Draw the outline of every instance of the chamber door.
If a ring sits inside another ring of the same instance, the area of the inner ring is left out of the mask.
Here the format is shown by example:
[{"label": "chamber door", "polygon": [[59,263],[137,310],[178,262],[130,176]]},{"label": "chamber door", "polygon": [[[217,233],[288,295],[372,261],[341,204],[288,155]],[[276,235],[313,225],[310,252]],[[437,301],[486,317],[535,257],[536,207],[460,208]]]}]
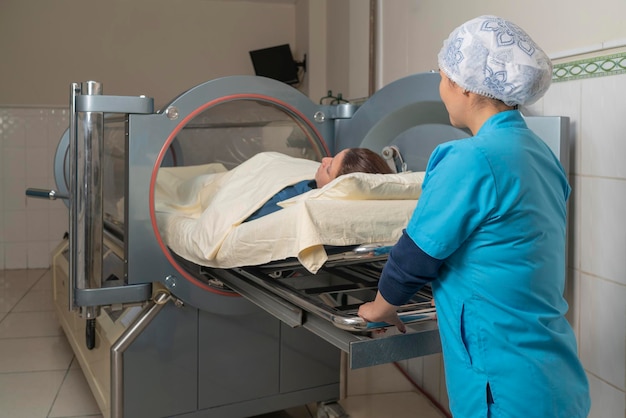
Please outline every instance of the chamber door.
[{"label": "chamber door", "polygon": [[278,81],[261,77],[235,76],[209,81],[182,94],[154,115],[129,115],[127,150],[127,187],[126,242],[128,283],[161,282],[179,298],[188,304],[212,312],[235,312],[244,305],[237,294],[198,273],[196,267],[177,257],[165,244],[155,209],[154,201],[159,171],[171,167],[184,167],[219,166],[221,170],[230,170],[259,152],[272,151],[316,161],[331,153],[325,139],[332,138],[334,123],[324,111],[325,107],[317,105],[296,89]]}]

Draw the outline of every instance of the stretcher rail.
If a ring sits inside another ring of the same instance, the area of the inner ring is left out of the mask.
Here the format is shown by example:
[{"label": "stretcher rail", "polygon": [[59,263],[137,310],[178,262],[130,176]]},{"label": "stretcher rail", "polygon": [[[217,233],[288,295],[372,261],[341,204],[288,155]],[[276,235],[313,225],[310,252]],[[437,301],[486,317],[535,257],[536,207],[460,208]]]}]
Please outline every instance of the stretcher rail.
[{"label": "stretcher rail", "polygon": [[[329,259],[322,269],[315,274],[309,272],[294,259],[275,262],[259,266],[248,266],[229,269],[230,274],[225,274],[225,270],[201,267],[197,271],[210,283],[218,282],[235,291],[248,283],[258,289],[264,289],[273,297],[278,296],[285,301],[327,321],[340,329],[353,332],[360,332],[389,327],[389,324],[383,322],[369,323],[358,316],[358,309],[360,305],[375,298],[378,281],[392,244],[385,244],[371,244],[354,247],[335,247],[327,248]],[[419,292],[406,304],[400,307],[398,311],[400,319],[407,324],[432,320],[436,318],[431,289],[427,286]]]},{"label": "stretcher rail", "polygon": [[[373,300],[376,294],[378,279],[382,266],[369,262],[359,265],[325,267],[315,275],[307,275],[300,270],[287,273],[283,271],[283,278],[256,267],[247,267],[236,269],[243,277],[309,312],[329,321],[339,328],[350,331],[363,331],[389,327],[385,322],[368,323],[358,316],[358,307],[363,303]],[[436,319],[436,310],[432,303],[432,293],[429,287],[418,292],[407,304],[400,307],[398,312],[401,320],[407,324]]]}]

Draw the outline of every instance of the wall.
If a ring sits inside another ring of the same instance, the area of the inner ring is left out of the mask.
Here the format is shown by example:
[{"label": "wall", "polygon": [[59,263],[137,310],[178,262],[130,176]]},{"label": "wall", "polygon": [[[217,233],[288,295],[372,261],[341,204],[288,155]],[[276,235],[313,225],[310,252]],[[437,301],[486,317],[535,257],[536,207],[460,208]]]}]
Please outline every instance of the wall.
[{"label": "wall", "polygon": [[437,54],[444,40],[454,28],[471,18],[485,14],[495,14],[512,20],[520,25],[534,38],[539,40],[544,50],[552,57],[591,46],[608,45],[614,42],[626,44],[626,27],[623,23],[623,17],[626,10],[626,3],[620,0],[602,0],[594,2],[555,0],[548,3],[538,0],[529,0],[521,3],[495,2],[488,0],[478,0],[470,2],[455,1],[453,8],[449,3],[445,5],[430,1],[408,0],[379,0],[379,14],[381,25],[379,87],[407,74],[432,70],[437,68]]},{"label": "wall", "polygon": [[189,88],[207,80],[233,74],[255,74],[247,51],[285,43],[291,43],[295,59],[300,60],[303,54],[295,48],[295,3],[276,3],[256,1],[160,0],[57,0],[53,2],[33,0],[1,0],[0,5],[0,142],[0,269],[35,268],[48,267],[50,249],[57,245],[67,228],[67,211],[63,202],[25,198],[26,187],[56,188],[53,173],[54,156],[59,139],[68,126],[69,84],[73,82],[96,80],[103,83],[105,95],[147,95],[154,98],[158,108]]},{"label": "wall", "polygon": [[334,96],[341,94],[342,98],[353,100],[368,97],[369,57],[369,1],[357,0],[333,2],[328,4],[327,23],[328,74],[327,89],[332,91]]},{"label": "wall", "polygon": [[[380,57],[377,82],[379,87],[411,73],[431,70],[437,67],[436,56],[444,38],[458,25],[469,19],[482,14],[494,14],[509,18],[527,30],[552,58],[556,58],[558,81],[554,82],[544,99],[523,112],[536,115],[558,115],[570,117],[572,154],[570,176],[573,192],[570,199],[569,254],[567,296],[571,311],[568,316],[577,334],[580,356],[589,378],[593,405],[590,418],[626,417],[626,269],[626,218],[622,215],[626,204],[626,141],[624,137],[626,106],[626,48],[610,49],[626,42],[626,28],[623,24],[623,17],[626,13],[626,3],[617,0],[544,2],[533,0],[521,3],[478,1],[455,3],[454,8],[444,3],[403,0],[380,0]],[[441,356],[431,356],[402,363],[416,380],[442,403],[447,403]]]},{"label": "wall", "polygon": [[327,70],[326,20],[327,0],[299,0],[295,9],[297,10],[296,17],[298,23],[297,32],[297,44],[301,47],[305,48],[307,55],[307,71],[304,77],[303,85],[299,88],[315,102],[324,95],[326,90]]},{"label": "wall", "polygon": [[340,95],[346,100],[357,100],[368,96],[369,66],[369,1],[359,0],[351,0],[336,2],[325,0],[297,0],[296,5],[296,50],[307,53],[307,70],[299,89],[310,97],[313,102],[317,103],[331,91],[334,96]]},{"label": "wall", "polygon": [[68,212],[62,200],[51,201],[40,199],[27,199],[24,194],[27,187],[45,188],[52,189],[56,188],[52,173],[55,150],[61,136],[68,126],[68,112],[66,108],[21,108],[0,106],[0,269],[37,268],[48,267],[50,263],[50,252],[60,242],[68,228]]},{"label": "wall", "polygon": [[318,73],[313,69],[317,61],[314,56],[312,61],[311,58],[311,51],[316,52],[314,48],[309,45],[310,39],[315,37],[315,34],[310,34],[315,25],[310,24],[309,14],[310,0],[299,0],[296,5],[295,12],[295,49],[300,52],[299,60],[304,59],[304,55],[306,54],[307,63],[306,64],[307,68],[303,75],[299,90],[308,95],[309,89],[309,75],[312,72]]},{"label": "wall", "polygon": [[163,104],[189,88],[210,79],[233,74],[255,74],[247,51],[284,43],[295,44],[295,5],[248,1],[166,0],[57,0],[53,1],[23,0],[3,0],[0,4],[0,50],[3,56],[0,62],[0,99],[2,105],[67,105],[69,83],[96,79],[104,84],[105,94],[118,95],[147,95],[155,98],[156,103]]}]

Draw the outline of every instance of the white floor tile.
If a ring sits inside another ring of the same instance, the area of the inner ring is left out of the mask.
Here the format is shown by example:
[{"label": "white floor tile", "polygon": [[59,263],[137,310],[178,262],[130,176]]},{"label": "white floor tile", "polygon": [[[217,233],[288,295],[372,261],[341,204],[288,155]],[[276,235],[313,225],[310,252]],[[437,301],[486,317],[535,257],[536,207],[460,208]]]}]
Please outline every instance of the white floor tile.
[{"label": "white floor tile", "polygon": [[64,335],[62,328],[57,319],[55,312],[10,312],[3,320],[0,324],[0,339],[34,337],[43,337],[60,336]]},{"label": "white floor tile", "polygon": [[32,288],[16,305],[11,312],[33,312],[54,311],[54,307],[52,291],[50,289],[34,290],[36,288]]},{"label": "white floor tile", "polygon": [[10,293],[16,289],[27,290],[31,288],[48,270],[37,269],[35,270],[0,270],[0,295]]},{"label": "white floor tile", "polygon": [[57,336],[53,337],[27,338],[20,338],[0,339],[0,373],[38,371],[67,370],[73,357],[73,352],[65,336]]},{"label": "white floor tile", "polygon": [[4,286],[23,288],[29,288],[46,274],[50,270],[46,269],[17,269],[15,270],[0,270],[0,290]]},{"label": "white floor tile", "polygon": [[43,290],[47,290],[52,291],[53,287],[52,276],[52,271],[50,270],[46,270],[45,272],[32,288],[32,290],[36,290],[38,291]]},{"label": "white floor tile", "polygon": [[60,390],[48,418],[85,416],[101,414],[99,408],[95,400],[85,379],[81,369],[70,369],[61,386]]},{"label": "white floor tile", "polygon": [[28,292],[28,288],[18,288],[9,286],[3,287],[0,283],[0,312],[10,312],[26,294]]},{"label": "white floor tile", "polygon": [[43,418],[47,417],[54,400],[65,375],[67,371],[49,371],[45,372],[13,373],[0,374],[0,414],[0,418]]}]

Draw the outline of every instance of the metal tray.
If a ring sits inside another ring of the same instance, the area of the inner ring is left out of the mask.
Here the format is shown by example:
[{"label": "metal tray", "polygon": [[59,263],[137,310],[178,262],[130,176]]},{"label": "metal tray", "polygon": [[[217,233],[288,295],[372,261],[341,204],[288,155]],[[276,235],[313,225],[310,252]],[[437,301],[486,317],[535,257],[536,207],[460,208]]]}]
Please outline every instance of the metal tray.
[{"label": "metal tray", "polygon": [[[378,280],[391,247],[389,244],[372,244],[349,248],[327,248],[329,259],[316,275],[309,272],[293,259],[281,261],[260,266],[252,266],[230,269],[243,280],[254,284],[306,311],[327,320],[340,329],[351,331],[361,331],[378,329],[388,327],[387,323],[368,323],[358,316],[358,307],[363,303],[373,300],[376,296]],[[428,285],[419,292],[406,304],[399,308],[400,319],[407,324],[436,319],[436,313],[431,290]],[[200,270],[208,276],[214,277],[215,269]]]}]

